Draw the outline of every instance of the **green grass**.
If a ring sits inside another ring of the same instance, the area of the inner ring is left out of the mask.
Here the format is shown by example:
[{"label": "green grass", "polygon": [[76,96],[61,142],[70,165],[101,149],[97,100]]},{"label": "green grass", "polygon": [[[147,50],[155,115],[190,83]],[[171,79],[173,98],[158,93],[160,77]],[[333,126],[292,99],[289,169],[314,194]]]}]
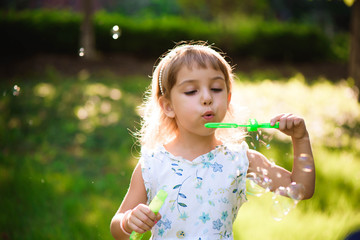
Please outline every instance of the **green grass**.
[{"label": "green grass", "polygon": [[[150,80],[145,76],[121,77],[106,73],[90,76],[84,71],[77,77],[66,77],[50,69],[45,75],[22,78],[0,79],[0,204],[1,208],[0,223],[0,234],[5,239],[112,239],[109,230],[110,221],[126,193],[132,170],[137,161],[139,148],[134,146],[134,142],[129,131],[138,127],[139,118],[136,108],[141,102],[142,94]],[[304,116],[312,139],[317,174],[316,191],[313,198],[302,202],[279,222],[272,218],[272,201],[270,193],[257,197],[249,196],[249,201],[241,208],[234,227],[235,239],[342,239],[353,230],[360,229],[360,187],[358,183],[360,179],[360,107],[348,82],[343,81],[333,84],[324,79],[320,79],[308,85],[300,73],[290,79],[266,80],[266,74],[262,74],[264,81],[255,81],[244,74],[234,87],[233,101],[237,108],[247,105],[247,115],[266,122],[271,116],[280,112],[291,112]],[[291,168],[291,147],[289,139],[270,131],[261,133],[260,138],[269,145],[270,149],[255,140],[254,146],[278,164],[286,168]],[[13,90],[16,84],[20,89],[19,95]]]}]

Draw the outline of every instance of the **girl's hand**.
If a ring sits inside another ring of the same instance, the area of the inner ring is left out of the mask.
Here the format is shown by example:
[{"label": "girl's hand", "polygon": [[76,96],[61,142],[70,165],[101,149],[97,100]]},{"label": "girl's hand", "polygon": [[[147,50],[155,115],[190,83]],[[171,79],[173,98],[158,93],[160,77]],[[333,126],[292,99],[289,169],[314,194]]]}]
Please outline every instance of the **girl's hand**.
[{"label": "girl's hand", "polygon": [[292,137],[292,138],[299,139],[309,136],[306,128],[304,119],[300,117],[296,116],[292,114],[280,114],[271,119],[270,123],[273,125],[277,122],[279,122],[279,130],[285,134]]},{"label": "girl's hand", "polygon": [[161,219],[161,215],[159,213],[155,215],[155,213],[151,211],[149,207],[144,204],[140,204],[132,210],[127,216],[127,219],[125,219],[126,223],[126,227],[128,230],[131,229],[129,232],[135,231],[139,233],[144,233],[149,230]]}]

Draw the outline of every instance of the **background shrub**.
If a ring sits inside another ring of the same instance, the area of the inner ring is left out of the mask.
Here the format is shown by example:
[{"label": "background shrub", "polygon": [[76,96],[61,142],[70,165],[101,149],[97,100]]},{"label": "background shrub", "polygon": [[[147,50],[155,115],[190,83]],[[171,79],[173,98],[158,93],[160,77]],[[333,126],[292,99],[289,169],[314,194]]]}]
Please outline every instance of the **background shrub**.
[{"label": "background shrub", "polygon": [[[138,18],[100,11],[94,16],[94,24],[97,50],[106,53],[130,53],[145,56],[157,56],[173,46],[175,42],[186,40],[204,40],[215,44],[232,56],[254,57],[269,60],[310,61],[314,60],[347,59],[348,42],[329,37],[320,29],[313,25],[287,22],[269,21],[263,21],[259,19],[236,19],[231,23],[216,21],[206,22],[193,17],[187,18],[176,16],[148,17]],[[81,15],[70,11],[38,10],[28,10],[19,12],[10,11],[2,13],[0,17],[0,30],[5,36],[0,49],[3,55],[18,54],[31,54],[40,52],[53,53],[65,53],[72,54],[78,52],[81,20]],[[112,37],[111,28],[117,24],[121,30],[121,37],[115,41]]]}]

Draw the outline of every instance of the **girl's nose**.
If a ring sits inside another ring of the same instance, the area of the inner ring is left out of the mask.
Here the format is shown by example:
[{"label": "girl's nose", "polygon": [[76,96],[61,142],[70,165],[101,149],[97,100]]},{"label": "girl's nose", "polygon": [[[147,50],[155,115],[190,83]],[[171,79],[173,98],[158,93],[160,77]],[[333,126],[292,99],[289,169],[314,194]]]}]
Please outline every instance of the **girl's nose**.
[{"label": "girl's nose", "polygon": [[201,100],[203,105],[211,105],[213,101],[212,96],[208,91],[204,91],[202,95],[202,99]]}]

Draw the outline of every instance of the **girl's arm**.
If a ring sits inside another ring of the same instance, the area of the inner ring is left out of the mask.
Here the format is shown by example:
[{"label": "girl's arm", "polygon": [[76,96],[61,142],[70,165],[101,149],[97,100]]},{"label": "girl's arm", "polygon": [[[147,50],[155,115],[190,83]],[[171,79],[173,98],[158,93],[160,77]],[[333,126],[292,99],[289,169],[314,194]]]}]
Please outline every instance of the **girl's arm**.
[{"label": "girl's arm", "polygon": [[[248,173],[261,174],[271,179],[270,190],[274,191],[281,186],[285,187],[289,186],[293,181],[304,186],[304,199],[311,198],[314,192],[315,186],[315,168],[311,146],[308,132],[307,132],[304,120],[302,118],[289,114],[282,114],[275,117],[271,120],[272,125],[279,121],[279,130],[292,138],[294,157],[292,172],[287,171],[287,170],[272,163],[264,156],[258,152],[251,150],[248,151],[249,167]],[[304,170],[302,160],[306,160],[307,169]]]},{"label": "girl's arm", "polygon": [[126,232],[130,233],[134,231],[141,233],[143,233],[151,229],[155,224],[161,218],[160,214],[155,215],[149,208],[146,204],[147,200],[147,195],[142,176],[141,167],[140,162],[135,168],[131,179],[130,186],[126,195],[120,207],[112,219],[110,226],[110,230],[113,236],[116,240],[125,239],[129,239],[129,235],[128,235],[122,230],[120,226],[121,220],[123,221],[123,228]]}]

